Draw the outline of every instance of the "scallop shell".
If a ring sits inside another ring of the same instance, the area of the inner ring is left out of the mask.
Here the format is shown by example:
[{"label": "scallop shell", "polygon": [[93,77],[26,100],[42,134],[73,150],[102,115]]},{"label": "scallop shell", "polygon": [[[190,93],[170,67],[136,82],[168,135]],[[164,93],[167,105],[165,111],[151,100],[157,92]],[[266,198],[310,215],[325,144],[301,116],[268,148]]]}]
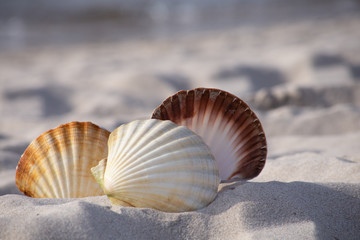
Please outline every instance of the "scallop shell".
[{"label": "scallop shell", "polygon": [[16,176],[16,184],[20,191],[29,196],[37,198],[74,198],[90,196],[103,195],[103,192],[94,179],[89,168],[96,166],[100,160],[107,156],[107,141],[110,133],[106,130],[101,128],[96,125],[89,122],[70,122],[48,131],[42,134],[29,145],[22,156],[17,167]]},{"label": "scallop shell", "polygon": [[104,160],[96,167],[92,168],[93,174],[113,204],[126,206],[150,208],[168,212],[178,212],[195,210],[205,207],[215,198],[220,180],[215,161],[208,147],[201,138],[186,127],[179,126],[170,121],[163,121],[151,119],[134,121],[121,126],[111,133],[108,143],[109,151],[108,158]]},{"label": "scallop shell", "polygon": [[167,99],[158,107],[153,112],[152,119],[170,120],[180,125],[186,126],[202,137],[205,142],[210,148],[216,160],[221,180],[237,179],[249,179],[257,176],[263,168],[266,160],[267,148],[265,135],[259,119],[246,103],[237,97],[225,91],[216,89],[200,88],[187,91],[180,91]]}]

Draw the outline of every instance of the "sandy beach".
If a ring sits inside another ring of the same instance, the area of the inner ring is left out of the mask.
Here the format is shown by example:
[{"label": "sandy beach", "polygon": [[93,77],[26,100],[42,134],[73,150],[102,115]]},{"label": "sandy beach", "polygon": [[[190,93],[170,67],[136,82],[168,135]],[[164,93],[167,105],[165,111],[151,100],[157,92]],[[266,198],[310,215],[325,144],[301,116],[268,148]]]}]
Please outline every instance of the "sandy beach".
[{"label": "sandy beach", "polygon": [[[3,50],[0,56],[0,239],[323,239],[360,239],[360,19],[358,15],[349,14],[332,18],[278,24],[267,27],[253,27],[245,26],[223,30],[219,29],[191,33],[180,37],[164,37],[103,43],[80,43],[58,46],[40,46]],[[255,179],[220,184],[218,195],[210,205],[197,211],[180,213],[166,213],[151,209],[112,206],[106,196],[71,199],[38,199],[27,197],[17,189],[15,182],[16,167],[21,155],[32,140],[47,130],[71,121],[90,121],[110,131],[132,120],[150,118],[153,110],[166,98],[180,90],[189,90],[197,87],[218,88],[232,93],[248,103],[262,122],[268,145],[268,157],[263,171]]]}]

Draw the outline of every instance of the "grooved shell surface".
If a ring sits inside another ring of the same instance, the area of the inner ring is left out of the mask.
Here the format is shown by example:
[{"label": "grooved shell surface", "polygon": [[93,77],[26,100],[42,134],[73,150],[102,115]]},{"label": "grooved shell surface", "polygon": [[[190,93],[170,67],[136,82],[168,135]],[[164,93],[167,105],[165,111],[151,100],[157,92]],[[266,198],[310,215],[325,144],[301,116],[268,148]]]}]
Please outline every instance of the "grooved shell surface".
[{"label": "grooved shell surface", "polygon": [[[177,212],[195,210],[206,206],[216,197],[218,185],[220,181],[215,161],[208,147],[201,138],[185,127],[177,125],[170,121],[163,121],[151,119],[135,121],[121,126],[110,134],[108,145],[110,149],[106,164],[103,160],[98,167],[92,169],[94,176],[103,187],[111,202],[118,205],[138,207],[146,207],[168,212]],[[102,175],[101,171],[105,171]]]},{"label": "grooved shell surface", "polygon": [[17,167],[16,176],[16,184],[20,191],[29,196],[37,198],[74,198],[92,196],[103,195],[103,192],[94,179],[91,173],[90,169],[98,164],[100,160],[107,156],[107,141],[110,133],[106,130],[101,128],[96,125],[89,122],[70,122],[48,131],[40,135],[37,139],[33,140],[22,155]]},{"label": "grooved shell surface", "polygon": [[152,119],[170,120],[180,125],[186,126],[202,137],[205,142],[210,148],[216,160],[221,180],[227,180],[233,178],[247,179],[255,177],[260,173],[264,166],[267,152],[266,138],[263,129],[259,120],[255,114],[244,101],[229,93],[218,89],[199,88],[187,91],[180,91],[167,99],[157,108],[153,112]]}]

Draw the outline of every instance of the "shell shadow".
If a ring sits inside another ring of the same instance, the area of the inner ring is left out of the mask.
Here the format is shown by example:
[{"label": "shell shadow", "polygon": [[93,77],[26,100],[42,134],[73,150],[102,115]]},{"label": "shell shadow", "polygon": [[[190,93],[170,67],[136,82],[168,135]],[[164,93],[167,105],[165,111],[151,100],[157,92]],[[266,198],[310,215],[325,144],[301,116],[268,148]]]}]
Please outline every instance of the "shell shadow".
[{"label": "shell shadow", "polygon": [[190,89],[191,88],[190,84],[190,80],[185,76],[178,74],[159,74],[158,77],[159,79],[169,85],[175,90],[177,91]]},{"label": "shell shadow", "polygon": [[315,68],[323,68],[332,67],[338,65],[342,65],[348,68],[350,73],[354,80],[359,81],[360,79],[360,65],[349,61],[345,58],[339,54],[333,54],[319,53],[314,55],[312,59],[312,63]]},{"label": "shell shadow", "polygon": [[317,53],[319,54],[315,54],[312,59],[312,65],[316,68],[331,67],[335,65],[341,65],[345,62],[342,56],[340,55],[331,54],[321,53]]},{"label": "shell shadow", "polygon": [[244,76],[249,78],[251,82],[252,86],[252,90],[255,91],[259,90],[263,88],[270,88],[284,83],[286,79],[282,73],[278,70],[274,68],[269,67],[257,66],[244,66],[240,65],[235,67],[221,70],[213,76],[216,79],[226,80],[229,79]]},{"label": "shell shadow", "polygon": [[23,142],[15,144],[6,146],[5,145],[2,149],[2,150],[12,152],[10,153],[14,153],[20,156],[25,150],[29,144],[30,143],[26,143]]},{"label": "shell shadow", "polygon": [[7,139],[8,137],[8,136],[0,133],[0,140]]},{"label": "shell shadow", "polygon": [[20,99],[26,99],[34,97],[40,97],[42,104],[43,102],[43,107],[42,112],[44,117],[51,116],[55,116],[64,114],[69,112],[72,110],[71,106],[67,100],[66,96],[69,91],[63,87],[53,86],[45,86],[40,88],[32,89],[26,89],[7,91],[4,96],[9,100]]},{"label": "shell shadow", "polygon": [[360,65],[350,64],[349,66],[350,72],[352,76],[356,81],[360,81]]},{"label": "shell shadow", "polygon": [[0,187],[0,196],[8,194],[12,194],[23,195],[23,193],[19,191],[17,187],[16,186],[15,182],[11,183],[13,184],[6,185],[2,187]]},{"label": "shell shadow", "polygon": [[278,154],[275,154],[271,153],[268,155],[268,159],[276,159],[282,157],[291,156],[297,154],[303,153],[305,152],[317,154],[321,154],[323,152],[321,151],[316,149],[312,149],[311,148],[307,149],[299,150],[290,151]]},{"label": "shell shadow", "polygon": [[[235,182],[222,188],[214,202],[207,207],[206,210],[199,210],[205,214],[217,215],[222,213],[231,209],[232,214],[239,214],[243,218],[247,219],[245,223],[250,229],[264,228],[286,224],[310,221],[314,223],[317,239],[349,239],[349,232],[353,236],[360,236],[360,230],[358,221],[360,218],[360,186],[355,184],[335,183],[325,185],[305,182],[293,182],[287,183],[274,181],[261,183],[253,182]],[[246,209],[233,206],[243,202],[252,202]]]},{"label": "shell shadow", "polygon": [[[0,167],[1,165],[0,171],[11,170],[16,169],[17,163],[18,165],[18,161],[20,158],[20,154],[13,153],[11,152],[4,151],[0,151]],[[0,195],[2,195],[1,193]]]}]

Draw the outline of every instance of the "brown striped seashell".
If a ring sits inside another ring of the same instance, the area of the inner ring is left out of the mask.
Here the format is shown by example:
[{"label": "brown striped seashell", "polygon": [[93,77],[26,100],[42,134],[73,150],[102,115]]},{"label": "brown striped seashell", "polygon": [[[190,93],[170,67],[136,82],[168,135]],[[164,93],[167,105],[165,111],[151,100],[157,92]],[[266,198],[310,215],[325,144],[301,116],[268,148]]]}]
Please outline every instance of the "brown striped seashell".
[{"label": "brown striped seashell", "polygon": [[204,141],[210,148],[216,160],[221,180],[240,179],[248,179],[256,177],[261,171],[265,164],[267,152],[267,147],[265,135],[259,119],[246,103],[239,98],[227,92],[218,89],[200,88],[186,91],[184,89],[169,97],[158,107],[153,111],[152,118],[164,120],[170,120],[176,123],[187,127],[202,137]]},{"label": "brown striped seashell", "polygon": [[110,133],[106,130],[101,128],[96,125],[89,122],[71,122],[60,126],[43,133],[30,143],[19,161],[16,172],[16,186],[27,196],[38,198],[75,198],[91,196],[104,195],[102,190],[93,177],[91,173],[90,169],[98,164],[101,159],[106,158],[107,154],[107,141]]}]

